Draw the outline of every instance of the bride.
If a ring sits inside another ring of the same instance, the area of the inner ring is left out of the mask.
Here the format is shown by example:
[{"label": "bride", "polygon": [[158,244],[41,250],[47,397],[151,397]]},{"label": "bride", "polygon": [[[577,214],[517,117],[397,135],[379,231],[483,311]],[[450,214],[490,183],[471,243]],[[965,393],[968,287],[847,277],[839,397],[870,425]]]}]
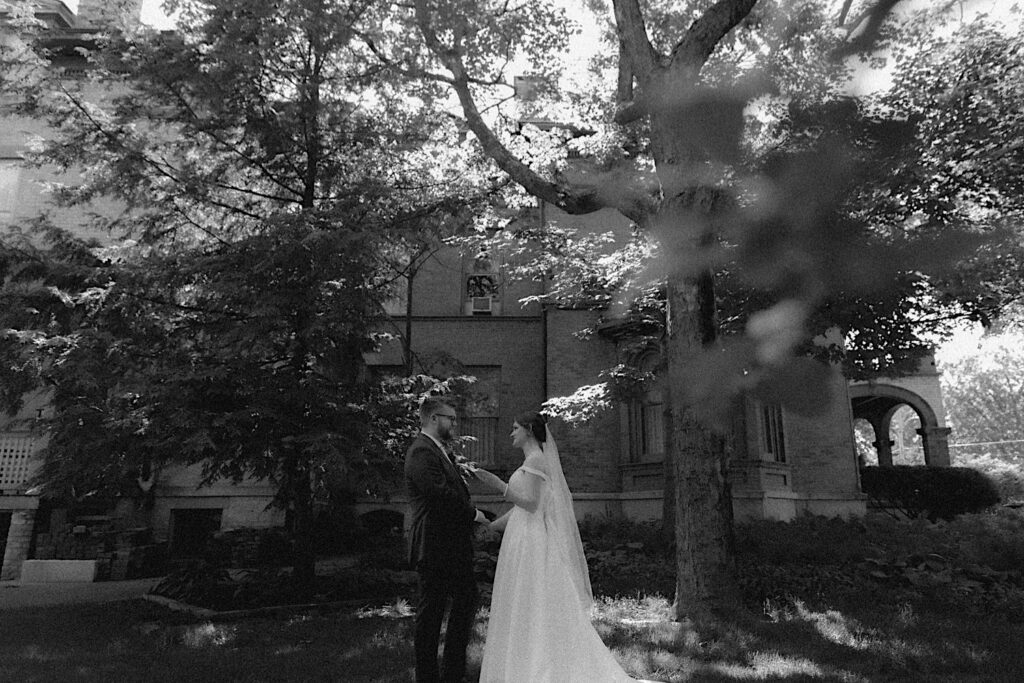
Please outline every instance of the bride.
[{"label": "bride", "polygon": [[502,494],[513,506],[510,511],[490,524],[494,530],[505,529],[498,558],[480,678],[480,683],[614,683],[631,680],[602,642],[590,620],[592,597],[589,576],[569,491],[559,459],[558,450],[541,414],[527,413],[516,418],[511,435],[514,445],[525,453],[524,464],[512,474],[507,484],[495,475],[482,469],[475,472],[479,480]]}]

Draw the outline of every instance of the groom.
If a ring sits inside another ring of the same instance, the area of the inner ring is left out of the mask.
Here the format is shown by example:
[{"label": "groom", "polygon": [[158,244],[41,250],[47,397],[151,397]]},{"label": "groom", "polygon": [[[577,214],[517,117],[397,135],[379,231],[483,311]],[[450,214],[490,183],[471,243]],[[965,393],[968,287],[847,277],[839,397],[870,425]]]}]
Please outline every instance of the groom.
[{"label": "groom", "polygon": [[[472,534],[474,522],[486,522],[484,515],[473,507],[467,487],[443,444],[452,439],[457,414],[450,404],[438,397],[426,397],[419,408],[421,432],[406,451],[405,474],[411,513],[409,562],[419,574],[420,597],[417,606],[415,633],[415,670],[417,683],[455,683],[463,680],[466,667],[466,651],[477,605],[478,595],[473,570]],[[450,602],[442,666],[439,671],[437,654],[441,626],[446,606]]]}]

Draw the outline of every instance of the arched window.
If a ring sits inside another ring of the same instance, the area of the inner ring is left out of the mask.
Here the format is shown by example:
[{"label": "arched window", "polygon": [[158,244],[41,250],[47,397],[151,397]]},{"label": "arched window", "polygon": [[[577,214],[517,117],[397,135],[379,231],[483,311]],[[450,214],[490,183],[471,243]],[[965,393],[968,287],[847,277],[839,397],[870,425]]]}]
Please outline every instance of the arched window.
[{"label": "arched window", "polygon": [[893,411],[889,424],[889,437],[892,444],[892,459],[894,465],[925,465],[925,460],[920,432],[921,424],[920,417],[912,407],[906,404],[901,404]]},{"label": "arched window", "polygon": [[868,420],[864,418],[858,418],[854,420],[854,437],[859,466],[876,466],[879,464],[878,459],[878,454],[875,445],[877,438],[874,431],[874,428]]}]

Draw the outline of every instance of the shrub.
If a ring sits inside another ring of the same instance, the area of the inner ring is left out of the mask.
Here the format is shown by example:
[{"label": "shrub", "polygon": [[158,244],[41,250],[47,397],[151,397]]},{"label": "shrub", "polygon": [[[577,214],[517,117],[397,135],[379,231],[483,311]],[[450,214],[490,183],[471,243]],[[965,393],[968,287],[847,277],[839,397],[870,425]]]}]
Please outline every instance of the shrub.
[{"label": "shrub", "polygon": [[665,534],[659,521],[636,522],[620,516],[591,516],[579,523],[584,546],[594,595],[609,597],[658,595],[671,598],[675,589],[674,552],[670,534]]},{"label": "shrub", "polygon": [[284,566],[290,564],[293,558],[293,548],[290,535],[283,527],[271,528],[240,528],[216,533],[208,543],[204,553],[205,559],[211,563],[234,568],[260,566]]},{"label": "shrub", "polygon": [[356,600],[372,602],[392,601],[397,597],[409,597],[414,593],[416,574],[370,565],[340,569],[327,576],[317,576],[309,583],[295,582],[291,568],[263,567],[235,573],[234,578],[226,569],[201,561],[196,561],[168,575],[152,589],[151,593],[190,604],[217,610],[238,610],[272,606]]},{"label": "shrub", "polygon": [[[608,597],[664,596],[669,598],[674,594],[675,582],[674,552],[662,533],[660,522],[635,522],[622,517],[602,516],[585,518],[579,525],[594,595]],[[476,544],[474,567],[477,580],[480,587],[482,605],[489,603],[500,544],[500,537],[488,537]]]},{"label": "shrub", "polygon": [[229,574],[225,568],[201,560],[191,562],[183,568],[171,573],[155,585],[149,592],[153,594],[192,604],[203,604],[215,599],[222,587],[230,582]]},{"label": "shrub", "polygon": [[1016,511],[1005,509],[998,509],[989,512],[975,515],[965,515],[946,525],[944,529],[960,555],[967,561],[998,571],[1020,571],[1024,566],[1024,515]]},{"label": "shrub", "polygon": [[321,554],[341,554],[365,550],[372,542],[372,537],[351,505],[333,504],[317,512],[313,526],[314,543]]},{"label": "shrub", "polygon": [[986,453],[975,455],[958,455],[957,460],[958,464],[983,472],[995,483],[1001,500],[1005,502],[1011,501],[1024,502],[1024,467],[1011,460],[1005,459],[993,454]]},{"label": "shrub", "polygon": [[614,550],[592,550],[587,552],[587,561],[594,596],[614,597],[673,596],[675,591],[675,569],[674,560],[661,555],[651,555],[640,548],[628,546]]},{"label": "shrub", "polygon": [[931,520],[942,519],[949,520],[960,514],[982,511],[999,502],[999,494],[993,482],[984,474],[971,468],[953,467],[897,466],[893,467],[868,467],[861,470],[862,487],[873,503],[883,509],[894,510],[909,517],[926,516]]},{"label": "shrub", "polygon": [[902,520],[881,514],[870,514],[863,519],[845,520],[806,516],[789,522],[757,521],[737,525],[738,573],[745,600],[752,609],[767,603],[797,599],[819,606],[833,608],[873,601],[906,602],[924,608],[936,608],[974,614],[996,613],[1004,618],[1019,619],[1024,617],[1024,577],[1019,568],[1024,565],[1024,515],[1003,508],[981,513],[961,515],[952,521],[931,522],[923,517]]},{"label": "shrub", "polygon": [[635,549],[641,549],[648,554],[673,555],[672,533],[664,534],[660,521],[633,521],[623,516],[589,516],[579,523],[581,536],[586,549],[596,551],[621,549],[627,545]]}]

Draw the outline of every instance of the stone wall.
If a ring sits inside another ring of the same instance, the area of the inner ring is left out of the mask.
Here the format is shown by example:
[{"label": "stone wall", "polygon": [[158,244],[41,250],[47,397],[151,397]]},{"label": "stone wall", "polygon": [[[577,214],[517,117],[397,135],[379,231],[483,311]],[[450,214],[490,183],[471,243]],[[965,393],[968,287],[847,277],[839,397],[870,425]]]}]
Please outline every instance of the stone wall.
[{"label": "stone wall", "polygon": [[0,567],[0,580],[13,580],[20,577],[22,563],[28,558],[32,537],[34,519],[36,511],[34,508],[13,509],[5,548],[2,567]]},{"label": "stone wall", "polygon": [[786,434],[787,461],[792,470],[792,490],[805,496],[824,496],[833,499],[837,494],[842,498],[859,496],[859,479],[852,425],[852,416],[846,380],[837,372],[831,375],[829,399],[820,414],[804,416],[787,410],[784,415]]},{"label": "stone wall", "polygon": [[50,512],[49,530],[36,535],[33,560],[96,560],[96,580],[119,580],[162,574],[166,554],[164,545],[153,542],[151,529],[147,527],[124,528],[119,525],[122,520],[111,517],[105,519],[99,516],[69,521],[65,510],[57,509]]},{"label": "stone wall", "polygon": [[283,522],[283,512],[269,506],[276,491],[269,483],[246,480],[236,483],[229,480],[221,480],[209,486],[198,486],[201,479],[199,466],[166,469],[155,486],[154,503],[150,518],[155,538],[166,541],[170,538],[173,511],[180,509],[221,509],[221,531],[244,527],[262,528],[280,526]]}]

